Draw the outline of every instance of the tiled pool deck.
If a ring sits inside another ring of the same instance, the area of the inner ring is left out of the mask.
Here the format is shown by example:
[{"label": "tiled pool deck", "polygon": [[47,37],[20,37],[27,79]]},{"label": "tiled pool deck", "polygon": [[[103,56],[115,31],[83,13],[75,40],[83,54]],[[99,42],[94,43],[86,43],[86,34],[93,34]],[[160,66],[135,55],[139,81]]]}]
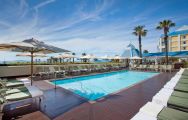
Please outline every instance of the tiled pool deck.
[{"label": "tiled pool deck", "polygon": [[91,103],[75,94],[64,89],[59,87],[55,90],[53,85],[43,81],[38,81],[34,83],[37,86],[43,90],[44,90],[44,98],[41,105],[39,109],[32,113],[23,115],[23,116],[17,118],[20,120],[46,120],[50,119],[61,120],[128,120],[136,114],[141,106],[143,106],[146,102],[151,101],[152,97],[163,87],[166,82],[170,80],[170,78],[176,73],[162,73],[149,79],[145,81],[128,88],[116,94],[109,96],[105,97],[105,98],[94,103]]}]

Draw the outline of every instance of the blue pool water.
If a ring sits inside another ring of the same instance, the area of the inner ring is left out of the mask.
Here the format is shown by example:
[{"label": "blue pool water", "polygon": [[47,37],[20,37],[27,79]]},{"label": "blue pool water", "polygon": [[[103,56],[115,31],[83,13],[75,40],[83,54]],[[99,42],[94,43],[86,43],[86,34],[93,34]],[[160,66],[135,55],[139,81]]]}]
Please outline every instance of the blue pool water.
[{"label": "blue pool water", "polygon": [[57,85],[61,87],[69,90],[81,96],[90,100],[94,100],[98,99],[107,95],[118,91],[134,84],[144,80],[157,74],[159,73],[153,72],[144,72],[126,71],[117,71],[119,72],[114,72],[101,74],[95,75],[86,76],[73,78],[68,78],[66,79],[53,81],[52,83]]}]

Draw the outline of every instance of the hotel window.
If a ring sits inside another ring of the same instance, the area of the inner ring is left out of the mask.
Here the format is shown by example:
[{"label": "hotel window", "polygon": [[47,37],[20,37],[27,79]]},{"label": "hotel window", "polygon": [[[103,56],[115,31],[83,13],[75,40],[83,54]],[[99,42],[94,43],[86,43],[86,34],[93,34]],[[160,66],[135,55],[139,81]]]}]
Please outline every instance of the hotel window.
[{"label": "hotel window", "polygon": [[183,41],[183,44],[186,44],[186,41]]}]

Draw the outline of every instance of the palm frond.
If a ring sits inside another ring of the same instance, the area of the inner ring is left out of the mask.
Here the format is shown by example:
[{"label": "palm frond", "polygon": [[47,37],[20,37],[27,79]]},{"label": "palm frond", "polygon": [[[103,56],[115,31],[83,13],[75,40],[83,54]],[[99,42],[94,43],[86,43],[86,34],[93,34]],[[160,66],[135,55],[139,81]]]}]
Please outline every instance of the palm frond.
[{"label": "palm frond", "polygon": [[157,27],[155,28],[159,30],[164,29],[168,31],[170,27],[174,27],[175,26],[175,22],[174,24],[171,20],[162,20],[164,21],[160,21]]},{"label": "palm frond", "polygon": [[168,26],[170,27],[174,27],[175,25],[175,23],[172,23]]},{"label": "palm frond", "polygon": [[136,36],[138,36],[138,33],[136,32],[131,33],[134,34]]},{"label": "palm frond", "polygon": [[157,26],[156,28],[157,30],[161,30],[163,28],[161,26]]},{"label": "palm frond", "polygon": [[134,30],[133,34],[137,36],[140,36],[138,35],[142,36],[146,36],[147,32],[148,31],[143,28],[146,26],[141,25],[140,26],[136,26],[134,29]]}]

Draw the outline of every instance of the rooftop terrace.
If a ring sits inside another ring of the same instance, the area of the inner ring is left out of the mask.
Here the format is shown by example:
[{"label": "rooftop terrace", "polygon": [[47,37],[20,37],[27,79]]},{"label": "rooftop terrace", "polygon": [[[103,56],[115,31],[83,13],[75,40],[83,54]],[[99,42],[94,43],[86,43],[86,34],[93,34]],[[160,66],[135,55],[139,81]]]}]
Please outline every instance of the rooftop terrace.
[{"label": "rooftop terrace", "polygon": [[[44,98],[41,103],[39,108],[34,107],[39,105],[33,102],[29,109],[19,109],[20,114],[25,112],[25,114],[17,118],[20,120],[46,120],[50,119],[61,120],[100,120],[127,120],[134,116],[138,112],[139,108],[152,99],[152,98],[164,85],[175,73],[162,73],[158,75],[148,79],[140,83],[125,89],[118,93],[108,96],[103,99],[91,103],[79,96],[69,91],[58,87],[55,91],[54,86],[44,81],[38,81],[33,84],[38,87],[44,91]],[[33,113],[26,114],[28,110],[33,110]],[[8,113],[7,116],[14,115],[13,113]]]}]

